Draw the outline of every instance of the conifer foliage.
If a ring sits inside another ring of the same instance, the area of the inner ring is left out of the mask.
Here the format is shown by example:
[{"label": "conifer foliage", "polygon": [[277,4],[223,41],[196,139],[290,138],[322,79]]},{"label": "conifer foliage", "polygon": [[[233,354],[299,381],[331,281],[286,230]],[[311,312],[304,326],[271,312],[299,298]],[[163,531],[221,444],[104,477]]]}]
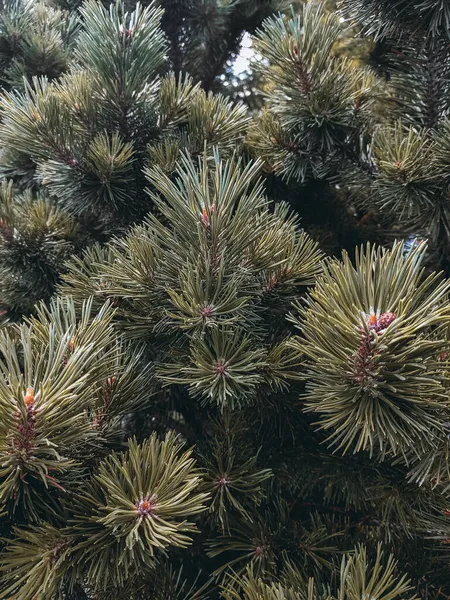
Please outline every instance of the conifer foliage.
[{"label": "conifer foliage", "polygon": [[[163,33],[160,27],[162,10],[152,5],[144,9],[138,5],[130,14],[120,4],[107,9],[93,2],[82,7],[81,14],[84,24],[77,38],[73,68],[58,81],[50,82],[47,77],[36,78],[27,83],[24,91],[13,90],[4,94],[1,109],[2,168],[5,176],[25,186],[30,181],[41,190],[36,202],[45,204],[47,213],[58,212],[59,221],[73,220],[72,233],[67,226],[62,228],[42,217],[40,227],[48,227],[50,237],[77,244],[78,249],[97,241],[103,241],[145,215],[153,206],[145,190],[144,166],[158,163],[167,171],[173,170],[181,147],[197,154],[214,145],[225,153],[239,141],[247,122],[245,111],[220,96],[207,94],[186,75],[161,74],[165,58]],[[59,250],[54,244],[44,243],[33,253],[27,244],[22,262],[1,265],[8,276],[2,284],[2,307],[11,318],[31,309],[37,294],[34,277],[28,278],[29,271],[43,270],[39,297],[45,299],[52,294],[63,264],[59,257]],[[21,238],[28,236],[25,230],[13,216],[4,219],[3,239],[13,227]],[[75,226],[80,230],[76,240],[70,238]],[[53,198],[57,198],[57,207],[52,207]]]},{"label": "conifer foliage", "polygon": [[2,4],[2,11],[0,17],[0,66],[2,86],[7,87],[23,88],[24,81],[34,76],[44,75],[51,79],[56,78],[68,69],[77,33],[79,28],[76,16],[45,2],[35,2],[27,0],[5,0]]},{"label": "conifer foliage", "polygon": [[[312,0],[291,13],[273,14],[280,2],[121,2],[14,3],[5,2],[0,30],[3,88],[0,103],[0,309],[0,600],[435,600],[450,596],[449,443],[450,283],[446,273],[448,173],[447,106],[448,21],[445,3],[342,1],[341,5],[354,29],[386,48],[388,78],[335,51],[347,22]],[[213,91],[244,31],[251,31],[266,99],[261,114],[250,116],[241,105]],[[318,232],[310,216],[316,198],[318,215],[335,210]],[[347,250],[330,255],[325,233],[343,240]],[[350,229],[365,243],[354,247]]]}]

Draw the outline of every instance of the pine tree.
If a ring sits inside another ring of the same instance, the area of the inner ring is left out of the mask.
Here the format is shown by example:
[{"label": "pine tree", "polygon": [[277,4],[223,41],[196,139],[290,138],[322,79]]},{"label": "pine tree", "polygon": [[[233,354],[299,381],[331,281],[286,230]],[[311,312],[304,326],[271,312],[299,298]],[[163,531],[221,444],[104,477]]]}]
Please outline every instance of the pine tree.
[{"label": "pine tree", "polygon": [[[54,32],[65,17],[73,24],[74,40],[58,36],[58,69],[34,71],[36,55],[24,37],[5,51],[5,89],[1,98],[0,165],[4,177],[0,197],[0,306],[4,312],[0,336],[0,600],[362,600],[436,600],[450,594],[449,453],[450,281],[440,269],[446,266],[447,9],[443,3],[342,1],[345,20],[312,0],[289,14],[272,15],[277,2],[235,2],[79,3],[69,1],[56,7],[17,4],[15,14]],[[245,30],[255,31],[253,40],[264,97],[262,113],[250,116],[242,106],[217,93],[221,77]],[[338,49],[349,23],[386,54],[378,72]]]}]

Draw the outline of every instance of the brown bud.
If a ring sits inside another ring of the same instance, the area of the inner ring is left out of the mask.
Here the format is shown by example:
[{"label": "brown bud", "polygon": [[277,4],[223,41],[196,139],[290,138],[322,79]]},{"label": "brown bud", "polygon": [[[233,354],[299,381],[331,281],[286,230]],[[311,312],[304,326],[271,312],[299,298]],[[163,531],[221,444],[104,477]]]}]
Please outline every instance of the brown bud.
[{"label": "brown bud", "polygon": [[386,312],[381,315],[378,321],[378,325],[380,329],[381,330],[382,330],[388,327],[397,317],[395,313],[390,312]]},{"label": "brown bud", "polygon": [[25,395],[23,399],[26,406],[29,407],[33,405],[35,401],[34,390],[32,387],[28,387]]}]

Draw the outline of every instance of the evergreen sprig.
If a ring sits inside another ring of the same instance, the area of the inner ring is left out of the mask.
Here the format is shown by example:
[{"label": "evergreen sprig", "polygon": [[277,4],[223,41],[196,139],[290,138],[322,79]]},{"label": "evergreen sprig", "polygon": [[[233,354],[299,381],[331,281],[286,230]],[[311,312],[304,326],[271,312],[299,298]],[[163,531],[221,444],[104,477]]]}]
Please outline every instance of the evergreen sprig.
[{"label": "evergreen sprig", "polygon": [[272,17],[267,19],[255,38],[255,48],[265,59],[255,65],[264,70],[264,75],[270,87],[266,95],[266,109],[249,132],[249,142],[267,162],[269,168],[278,175],[303,181],[312,177],[321,177],[336,168],[335,161],[341,160],[343,156],[353,157],[359,154],[360,137],[366,127],[364,123],[372,99],[369,94],[373,83],[371,74],[362,68],[356,68],[348,58],[333,56],[332,51],[340,32],[339,22],[335,14],[326,14],[322,6],[309,2],[300,9],[300,14],[288,20]]},{"label": "evergreen sprig", "polygon": [[375,562],[371,564],[364,547],[355,548],[355,553],[345,556],[342,560],[339,579],[334,589],[318,587],[313,579],[305,580],[300,573],[291,567],[286,570],[285,580],[279,583],[268,583],[256,575],[253,569],[249,569],[243,578],[234,582],[235,587],[231,584],[230,589],[222,591],[222,597],[226,600],[293,600],[309,600],[338,598],[344,600],[358,600],[363,597],[368,597],[384,600],[399,598],[414,598],[410,583],[405,575],[396,576],[396,563],[392,556],[384,560],[382,548],[378,546]]},{"label": "evergreen sprig", "polygon": [[368,246],[357,251],[356,265],[344,254],[342,262],[331,261],[311,294],[306,307],[300,311],[301,317],[296,322],[302,333],[294,344],[301,355],[305,356],[307,367],[305,409],[319,416],[317,426],[329,433],[328,442],[345,452],[367,450],[384,454],[421,453],[435,445],[448,409],[445,374],[449,315],[447,298],[449,286],[447,281],[439,281],[439,274],[424,275],[423,263],[426,246],[420,243],[406,254],[404,246],[398,242],[391,251]]},{"label": "evergreen sprig", "polygon": [[8,542],[0,564],[0,569],[4,573],[0,597],[6,598],[15,593],[23,594],[23,599],[39,595],[61,597],[62,583],[65,579],[71,590],[77,582],[84,582],[94,590],[104,591],[113,584],[122,587],[138,576],[150,576],[155,565],[154,554],[157,550],[163,553],[170,546],[187,547],[192,541],[190,534],[196,531],[194,523],[186,521],[186,517],[193,517],[206,509],[204,502],[209,495],[198,491],[200,474],[191,455],[193,450],[181,451],[182,445],[175,434],[169,432],[162,441],[154,435],[140,445],[131,440],[127,451],[109,456],[100,463],[91,480],[82,489],[73,488],[66,508],[72,513],[67,526],[59,530],[46,523],[39,528],[16,530],[13,539]]},{"label": "evergreen sprig", "polygon": [[[164,35],[160,25],[162,10],[152,3],[145,7],[137,4],[131,12],[120,1],[108,9],[99,2],[86,2],[80,10],[80,30],[77,36],[72,69],[54,82],[47,77],[34,77],[20,90],[14,89],[4,93],[0,101],[2,117],[0,172],[22,187],[41,188],[61,215],[68,213],[80,228],[69,253],[96,242],[103,242],[114,234],[122,233],[131,224],[141,220],[154,207],[144,189],[147,184],[143,170],[158,165],[164,172],[172,173],[183,149],[199,156],[218,147],[224,156],[242,145],[248,120],[244,106],[234,105],[224,97],[205,92],[186,75],[166,72]],[[8,251],[12,271],[2,299],[10,317],[16,318],[31,311],[34,303],[40,299],[48,300],[58,282],[64,261],[50,238],[39,244],[30,233],[22,243],[23,255],[15,256]],[[33,292],[32,270],[35,280],[41,266],[46,280],[40,295],[36,287]],[[42,222],[39,227],[39,240],[46,226]],[[28,304],[18,299],[25,296],[29,300]]]},{"label": "evergreen sprig", "polygon": [[[0,350],[2,357],[0,364],[2,417],[0,438],[2,462],[0,474],[0,501],[3,508],[25,511],[29,520],[39,521],[42,513],[48,511],[49,494],[52,488],[65,492],[65,479],[81,476],[85,468],[83,461],[89,460],[99,442],[98,435],[89,417],[94,395],[100,381],[107,378],[111,371],[113,355],[107,346],[114,347],[115,339],[111,325],[112,311],[106,307],[91,321],[90,301],[84,304],[80,321],[76,318],[70,300],[60,300],[50,309],[46,310],[47,324],[45,319],[18,326],[11,333],[7,330],[0,331]],[[92,344],[93,337],[100,345]]]},{"label": "evergreen sprig", "polygon": [[145,224],[111,246],[112,252],[104,263],[91,263],[89,252],[83,263],[75,261],[61,290],[79,297],[81,289],[77,281],[93,282],[99,296],[104,300],[113,297],[117,308],[118,326],[131,338],[147,338],[155,332],[159,338],[164,334],[176,339],[180,350],[168,348],[157,357],[159,378],[166,383],[188,385],[192,396],[201,398],[203,402],[224,406],[251,402],[262,385],[280,385],[292,365],[287,356],[287,346],[281,342],[288,332],[282,325],[272,342],[262,327],[267,309],[275,305],[281,315],[286,314],[293,295],[310,284],[321,270],[320,255],[316,245],[298,226],[285,207],[270,213],[268,202],[263,196],[261,182],[256,179],[261,164],[250,163],[244,167],[239,160],[220,161],[218,154],[210,161],[206,155],[197,161],[185,156],[177,169],[175,178],[171,178],[158,167],[149,172],[150,181],[161,196],[153,195],[154,202],[162,217],[150,216]]},{"label": "evergreen sprig", "polygon": [[2,10],[0,16],[0,79],[3,87],[23,88],[25,80],[29,80],[33,77],[44,75],[50,79],[56,78],[69,69],[70,62],[79,26],[76,16],[58,8],[47,2],[33,2],[29,0],[5,0],[2,5]]},{"label": "evergreen sprig", "polygon": [[0,191],[0,266],[2,273],[0,288],[0,304],[4,318],[16,318],[31,311],[39,300],[49,301],[59,280],[63,264],[74,252],[79,244],[79,224],[67,213],[59,208],[54,200],[43,195],[36,197],[28,190],[20,194],[14,192],[12,182],[3,181]]}]

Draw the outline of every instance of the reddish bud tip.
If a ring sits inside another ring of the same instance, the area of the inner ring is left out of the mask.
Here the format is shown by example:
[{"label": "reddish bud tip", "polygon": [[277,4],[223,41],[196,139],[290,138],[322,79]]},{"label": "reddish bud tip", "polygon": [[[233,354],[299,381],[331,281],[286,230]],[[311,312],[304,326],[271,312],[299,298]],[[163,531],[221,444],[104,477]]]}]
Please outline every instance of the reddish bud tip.
[{"label": "reddish bud tip", "polygon": [[224,360],[222,359],[221,359],[217,361],[216,366],[216,373],[221,376],[225,376],[227,373],[227,367]]},{"label": "reddish bud tip", "polygon": [[34,390],[32,387],[28,387],[26,393],[24,397],[24,402],[27,407],[29,407],[33,405],[35,401]]},{"label": "reddish bud tip", "polygon": [[136,506],[136,512],[141,516],[146,517],[152,515],[155,511],[156,505],[153,497],[149,498],[144,498],[139,501]]}]

